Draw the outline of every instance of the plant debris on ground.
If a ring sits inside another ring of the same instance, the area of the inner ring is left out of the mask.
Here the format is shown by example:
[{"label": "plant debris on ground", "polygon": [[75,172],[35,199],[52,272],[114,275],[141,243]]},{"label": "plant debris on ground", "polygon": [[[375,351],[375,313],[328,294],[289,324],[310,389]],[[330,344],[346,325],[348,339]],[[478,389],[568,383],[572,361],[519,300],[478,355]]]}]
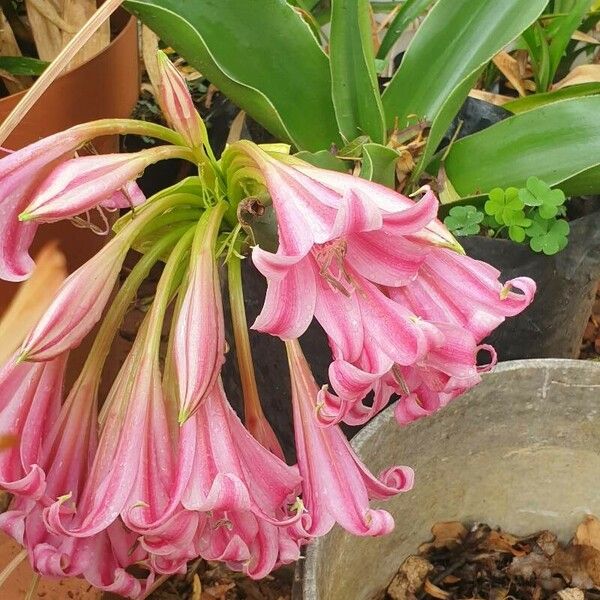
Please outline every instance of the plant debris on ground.
[{"label": "plant debris on ground", "polygon": [[459,522],[439,522],[432,527],[433,540],[420,546],[418,555],[409,556],[403,563],[382,598],[386,600],[589,600],[600,599],[600,521],[594,516],[587,516],[578,527],[572,540],[566,545],[559,542],[555,534],[546,530],[526,536],[517,536],[478,522],[468,527]]},{"label": "plant debris on ground", "polygon": [[595,303],[593,307],[592,312],[584,333],[581,351],[581,358],[588,359],[595,359],[600,360],[600,287],[599,285]]},{"label": "plant debris on ground", "polygon": [[232,572],[223,564],[199,560],[192,564],[185,575],[171,577],[156,591],[149,596],[147,600],[290,600],[292,584],[294,573],[294,565],[288,565],[280,568],[267,577],[259,581],[255,581],[240,573]]}]

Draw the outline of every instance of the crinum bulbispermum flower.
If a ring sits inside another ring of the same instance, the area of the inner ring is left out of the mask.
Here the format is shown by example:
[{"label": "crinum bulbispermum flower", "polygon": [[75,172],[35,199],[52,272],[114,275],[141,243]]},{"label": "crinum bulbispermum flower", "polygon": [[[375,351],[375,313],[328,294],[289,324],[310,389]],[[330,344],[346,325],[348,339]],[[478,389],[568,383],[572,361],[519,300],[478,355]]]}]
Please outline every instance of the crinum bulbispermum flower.
[{"label": "crinum bulbispermum flower", "polygon": [[[427,414],[480,381],[480,372],[490,366],[477,367],[477,351],[489,349],[477,344],[507,317],[520,313],[531,301],[536,287],[529,278],[518,278],[502,285],[499,272],[488,265],[468,258],[443,224],[436,219],[437,201],[429,189],[417,203],[380,185],[345,174],[320,169],[291,158],[264,151],[243,141],[229,151],[231,165],[240,160],[239,153],[261,173],[277,218],[279,246],[275,254],[255,246],[252,254],[253,262],[267,279],[268,287],[264,307],[253,327],[288,340],[300,336],[315,317],[326,332],[334,355],[328,374],[337,396],[323,391],[318,415],[324,425],[346,420],[350,425],[363,423],[388,404],[392,392],[428,407]],[[409,302],[410,294],[430,284],[432,301]],[[436,295],[449,298],[436,313],[426,307],[437,302]],[[371,390],[376,394],[369,408],[361,402]],[[492,350],[490,364],[496,360]]]},{"label": "crinum bulbispermum flower", "polygon": [[[356,535],[383,535],[394,527],[392,515],[369,504],[411,489],[413,474],[409,467],[390,467],[376,479],[355,456],[338,423],[363,424],[399,394],[396,415],[401,423],[433,412],[480,381],[477,352],[492,349],[480,343],[507,316],[518,314],[530,302],[536,287],[527,277],[501,284],[497,270],[463,255],[461,247],[436,217],[438,201],[428,188],[417,202],[375,183],[311,166],[274,147],[236,141],[217,161],[208,143],[206,129],[177,70],[161,55],[160,102],[172,129],[128,120],[109,120],[78,126],[0,160],[0,188],[7,190],[1,226],[6,234],[0,249],[0,274],[13,281],[27,277],[31,264],[27,251],[38,225],[66,218],[85,223],[91,210],[124,210],[103,250],[67,278],[14,357],[0,371],[0,425],[20,443],[0,457],[0,485],[15,495],[9,511],[0,517],[0,527],[24,545],[34,569],[42,575],[85,577],[92,585],[133,598],[148,590],[156,576],[185,571],[186,563],[198,557],[220,561],[255,578],[263,577],[277,566],[298,559],[301,544],[328,532],[335,522]],[[289,464],[260,401],[246,319],[241,264],[247,256],[269,283],[265,301],[253,328],[284,339],[292,378],[288,397],[294,416],[297,464]],[[134,181],[147,165],[173,156],[193,163],[199,173],[145,200]],[[74,152],[95,136],[122,132],[156,136],[169,144],[132,154],[78,157]],[[328,387],[318,387],[297,341],[315,317],[327,333],[332,354]],[[143,307],[144,317],[130,349],[105,398],[99,390],[113,342],[131,306]],[[244,410],[244,423],[232,408],[221,374],[230,344],[234,345]],[[278,248],[272,253],[243,215],[272,211],[276,225],[269,231]],[[76,377],[63,377],[66,355],[89,342],[85,363]],[[164,266],[154,294],[139,298],[139,288],[157,263]],[[122,268],[131,249],[140,253],[131,271]],[[222,288],[226,270],[230,312],[223,309]],[[226,315],[232,318],[233,340],[227,340]],[[133,564],[145,570],[140,580],[129,573]]]}]

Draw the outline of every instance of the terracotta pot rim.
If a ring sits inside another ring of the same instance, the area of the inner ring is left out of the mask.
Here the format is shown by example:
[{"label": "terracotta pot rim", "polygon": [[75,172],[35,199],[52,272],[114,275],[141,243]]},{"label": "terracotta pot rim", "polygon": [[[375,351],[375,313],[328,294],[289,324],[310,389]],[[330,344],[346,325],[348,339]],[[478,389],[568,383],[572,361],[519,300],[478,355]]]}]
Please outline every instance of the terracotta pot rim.
[{"label": "terracotta pot rim", "polygon": [[[110,18],[122,16],[123,18],[129,14],[129,17],[123,24],[117,34],[113,37],[107,46],[74,68],[61,74],[55,81],[58,81],[70,76],[82,68],[96,60],[105,53],[112,49],[113,45],[117,44],[123,36],[127,34],[129,30],[137,25],[137,20],[135,16],[130,14],[120,6],[115,13]],[[24,90],[0,98],[0,105],[4,102],[9,101],[13,102],[17,98],[22,98],[28,91]]]}]

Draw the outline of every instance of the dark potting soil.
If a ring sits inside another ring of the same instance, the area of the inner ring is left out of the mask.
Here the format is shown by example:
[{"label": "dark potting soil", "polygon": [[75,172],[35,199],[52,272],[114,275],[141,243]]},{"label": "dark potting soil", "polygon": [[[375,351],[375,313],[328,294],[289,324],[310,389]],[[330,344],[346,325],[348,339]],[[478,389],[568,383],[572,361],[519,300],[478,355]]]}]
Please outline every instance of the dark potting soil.
[{"label": "dark potting soil", "polygon": [[481,524],[465,525],[459,522],[443,522],[432,526],[433,541],[421,544],[417,555],[409,556],[402,564],[386,591],[380,595],[381,600],[590,600],[600,599],[600,520],[593,516],[587,516],[577,528],[569,544],[561,544],[553,532],[542,531],[526,536],[518,536]]},{"label": "dark potting soil", "polygon": [[294,569],[293,565],[280,568],[262,581],[255,581],[248,578],[239,573],[233,573],[220,563],[212,563],[201,560],[191,564],[186,575],[172,577],[148,597],[148,600],[290,600]]}]

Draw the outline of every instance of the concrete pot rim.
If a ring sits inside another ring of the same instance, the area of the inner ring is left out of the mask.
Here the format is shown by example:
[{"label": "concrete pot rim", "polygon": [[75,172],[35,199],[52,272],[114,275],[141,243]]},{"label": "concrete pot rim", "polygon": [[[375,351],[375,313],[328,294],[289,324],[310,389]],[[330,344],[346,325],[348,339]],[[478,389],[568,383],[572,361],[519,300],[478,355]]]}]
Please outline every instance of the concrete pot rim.
[{"label": "concrete pot rim", "polygon": [[[298,587],[294,591],[293,596],[294,600],[317,600],[317,586],[316,578],[317,564],[322,544],[320,539],[306,547],[305,559],[301,559],[297,564],[295,580]],[[591,369],[600,369],[600,363],[575,359],[540,359],[536,358],[501,362],[488,374],[484,375],[485,378],[498,373],[509,372],[529,368],[565,367],[571,370],[584,371]],[[394,418],[393,411],[393,406],[387,408],[378,415],[351,440],[352,447],[358,452],[376,435],[382,424]],[[438,413],[438,418],[442,418],[443,412]],[[458,398],[455,402],[460,402],[462,398]]]}]

